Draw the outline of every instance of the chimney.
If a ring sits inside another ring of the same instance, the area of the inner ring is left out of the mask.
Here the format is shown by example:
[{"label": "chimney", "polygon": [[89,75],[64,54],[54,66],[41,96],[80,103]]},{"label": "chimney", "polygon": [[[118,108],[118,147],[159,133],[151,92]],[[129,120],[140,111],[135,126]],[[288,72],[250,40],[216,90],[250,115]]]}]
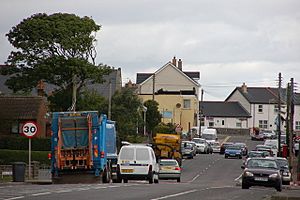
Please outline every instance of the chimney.
[{"label": "chimney", "polygon": [[247,93],[247,86],[244,82],[241,88],[243,93]]},{"label": "chimney", "polygon": [[182,71],[182,60],[180,58],[178,61],[178,69]]},{"label": "chimney", "polygon": [[177,61],[175,55],[172,60],[172,64],[176,67],[177,67]]},{"label": "chimney", "polygon": [[43,81],[44,80],[40,80],[39,82],[38,80],[37,88],[37,92],[38,96],[44,96],[45,94],[45,85]]}]

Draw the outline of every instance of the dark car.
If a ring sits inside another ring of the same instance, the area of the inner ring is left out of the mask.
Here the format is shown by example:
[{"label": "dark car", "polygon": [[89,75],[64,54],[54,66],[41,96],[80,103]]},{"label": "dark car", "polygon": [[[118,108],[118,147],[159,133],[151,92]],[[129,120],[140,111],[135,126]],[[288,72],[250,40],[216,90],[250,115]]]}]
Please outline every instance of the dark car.
[{"label": "dark car", "polygon": [[248,153],[248,148],[246,144],[245,143],[237,142],[238,143],[234,143],[234,145],[239,146],[240,146],[243,156],[246,156]]},{"label": "dark car", "polygon": [[242,151],[240,147],[240,146],[235,145],[231,145],[227,147],[226,147],[225,151],[224,155],[225,153],[225,158],[233,157],[237,158],[242,159]]},{"label": "dark car", "polygon": [[264,140],[264,134],[261,132],[251,135],[251,140],[255,140],[262,141]]},{"label": "dark car", "polygon": [[274,160],[276,161],[278,166],[279,166],[282,173],[282,181],[283,185],[289,185],[291,180],[291,174],[289,164],[287,159],[285,158],[279,157],[275,157]]},{"label": "dark car", "polygon": [[233,142],[226,142],[222,144],[220,148],[220,154],[224,154],[225,152],[226,147],[233,145]]},{"label": "dark car", "polygon": [[248,189],[252,186],[258,186],[273,187],[278,191],[282,191],[282,182],[281,173],[277,164],[275,160],[274,159],[262,158],[249,158],[245,164],[246,165],[241,167],[245,170],[244,171],[242,175],[242,189]]},{"label": "dark car", "polygon": [[187,158],[192,159],[194,156],[195,149],[193,148],[195,148],[192,143],[191,143],[188,141],[183,141],[181,144],[181,148],[182,156],[186,156]]},{"label": "dark car", "polygon": [[255,150],[260,151],[266,151],[270,152],[270,156],[274,156],[272,149],[272,147],[271,146],[263,145],[256,145],[256,146]]}]

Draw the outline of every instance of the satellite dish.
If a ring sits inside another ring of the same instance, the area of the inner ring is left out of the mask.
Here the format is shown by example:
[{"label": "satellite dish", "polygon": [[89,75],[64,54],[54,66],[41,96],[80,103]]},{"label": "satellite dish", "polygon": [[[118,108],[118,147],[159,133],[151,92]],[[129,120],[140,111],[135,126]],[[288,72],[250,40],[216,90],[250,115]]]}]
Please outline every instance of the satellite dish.
[{"label": "satellite dish", "polygon": [[176,105],[177,108],[180,108],[181,106],[180,102],[179,104],[178,102]]}]

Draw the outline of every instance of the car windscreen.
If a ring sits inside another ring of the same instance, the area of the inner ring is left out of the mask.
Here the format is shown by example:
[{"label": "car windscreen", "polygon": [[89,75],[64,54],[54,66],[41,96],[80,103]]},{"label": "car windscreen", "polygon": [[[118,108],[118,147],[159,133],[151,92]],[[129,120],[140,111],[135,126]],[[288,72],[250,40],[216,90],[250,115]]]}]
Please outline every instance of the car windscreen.
[{"label": "car windscreen", "polygon": [[196,138],[192,139],[193,142],[198,143],[202,143],[206,142],[202,139],[198,138]]},{"label": "car windscreen", "polygon": [[226,147],[226,149],[231,150],[239,150],[242,148],[240,146],[236,146],[233,145]]},{"label": "car windscreen", "polygon": [[206,139],[207,140],[215,140],[216,139],[216,135],[214,134],[202,134],[202,138]]},{"label": "car windscreen", "polygon": [[278,166],[282,168],[285,167],[289,166],[288,165],[288,161],[287,160],[277,159],[276,161]]},{"label": "car windscreen", "polygon": [[149,150],[145,148],[137,148],[136,151],[136,160],[138,161],[142,161],[149,160],[150,158],[149,154]]},{"label": "car windscreen", "polygon": [[121,150],[120,155],[120,159],[125,160],[134,160],[134,149],[132,148],[125,148]]},{"label": "car windscreen", "polygon": [[247,163],[247,167],[250,168],[263,168],[278,169],[277,162],[276,164],[275,160],[259,159],[250,159]]},{"label": "car windscreen", "polygon": [[249,152],[248,155],[248,157],[263,157],[264,156],[264,152]]},{"label": "car windscreen", "polygon": [[193,147],[191,143],[183,143],[182,146],[182,148],[188,149],[192,149],[192,147]]}]

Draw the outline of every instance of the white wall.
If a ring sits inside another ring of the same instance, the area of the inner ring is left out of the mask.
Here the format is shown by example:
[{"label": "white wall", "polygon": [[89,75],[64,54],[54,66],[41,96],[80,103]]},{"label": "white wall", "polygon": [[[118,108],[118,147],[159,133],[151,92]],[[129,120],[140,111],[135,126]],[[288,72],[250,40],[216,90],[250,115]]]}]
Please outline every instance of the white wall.
[{"label": "white wall", "polygon": [[[213,122],[214,123],[214,127],[217,128],[248,128],[247,121],[248,120],[240,120],[240,118],[222,117],[214,117],[209,119],[205,118],[205,126],[209,126],[209,122]],[[237,122],[241,122],[241,127],[237,127],[236,124]],[[224,121],[224,125],[222,125],[222,121]]]},{"label": "white wall", "polygon": [[247,100],[238,90],[235,90],[235,91],[232,95],[227,101],[234,102],[239,102],[250,114],[250,107],[251,107],[249,102]]},{"label": "white wall", "polygon": [[[194,87],[198,98],[199,96],[199,86],[198,86],[191,80],[186,76],[182,74],[170,64],[167,64],[167,66],[163,67],[161,71],[159,71],[159,73],[155,75],[155,92],[162,88],[163,88],[164,91],[172,91],[189,90],[193,90]],[[149,80],[143,83],[140,88],[140,94],[152,94],[153,90],[153,80],[151,77]]]}]

